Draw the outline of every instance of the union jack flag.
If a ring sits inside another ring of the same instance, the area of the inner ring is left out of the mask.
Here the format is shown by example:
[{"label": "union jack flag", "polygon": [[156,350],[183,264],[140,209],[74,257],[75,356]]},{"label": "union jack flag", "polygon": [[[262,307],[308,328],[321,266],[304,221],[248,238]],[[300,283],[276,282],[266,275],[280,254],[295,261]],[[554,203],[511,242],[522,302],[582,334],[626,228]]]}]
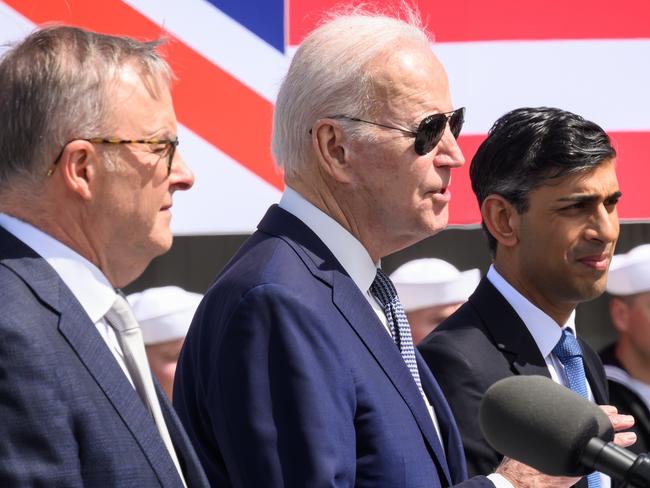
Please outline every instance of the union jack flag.
[{"label": "union jack flag", "polygon": [[[0,44],[19,40],[38,25],[57,21],[107,33],[127,35],[140,39],[168,38],[167,55],[178,78],[173,90],[183,156],[198,177],[193,191],[175,196],[173,229],[176,234],[230,234],[251,232],[269,204],[278,201],[283,185],[270,154],[273,101],[295,48],[318,21],[322,13],[342,2],[335,0],[43,0],[1,0],[0,5]],[[467,106],[465,129],[459,140],[468,162],[496,117],[515,107],[546,105],[569,109],[604,126],[617,147],[619,183],[624,194],[620,204],[620,215],[627,220],[650,220],[650,202],[646,188],[650,174],[650,1],[646,0],[454,0],[422,0],[415,2],[436,39],[432,47],[447,68],[455,106]],[[480,219],[465,165],[453,175],[450,223],[458,225],[477,223]],[[392,6],[398,0],[381,0],[371,3]]]}]

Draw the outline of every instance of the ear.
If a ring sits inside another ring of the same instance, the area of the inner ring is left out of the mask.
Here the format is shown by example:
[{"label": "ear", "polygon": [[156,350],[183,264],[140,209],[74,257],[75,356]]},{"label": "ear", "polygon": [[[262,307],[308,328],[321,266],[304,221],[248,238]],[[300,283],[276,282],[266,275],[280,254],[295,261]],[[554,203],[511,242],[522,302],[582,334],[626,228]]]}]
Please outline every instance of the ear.
[{"label": "ear", "polygon": [[492,194],[485,198],[481,206],[481,212],[483,220],[489,232],[497,241],[501,245],[508,247],[512,247],[517,244],[518,240],[517,230],[518,220],[518,213],[513,205],[507,200],[501,196],[496,194]]},{"label": "ear", "polygon": [[69,143],[64,150],[58,163],[58,167],[55,172],[60,172],[60,176],[68,189],[77,194],[84,200],[91,200],[93,195],[92,188],[96,175],[96,168],[101,162],[94,146],[90,143],[86,141],[77,140]]},{"label": "ear", "polygon": [[350,167],[347,157],[350,151],[346,150],[346,145],[345,135],[339,124],[331,119],[321,119],[316,122],[312,128],[311,134],[312,146],[316,155],[319,165],[320,171],[328,175],[337,182],[344,183],[348,183],[352,180],[349,173]]},{"label": "ear", "polygon": [[619,298],[613,297],[610,301],[609,306],[611,319],[614,326],[618,333],[625,333],[628,329],[630,311],[628,304]]}]

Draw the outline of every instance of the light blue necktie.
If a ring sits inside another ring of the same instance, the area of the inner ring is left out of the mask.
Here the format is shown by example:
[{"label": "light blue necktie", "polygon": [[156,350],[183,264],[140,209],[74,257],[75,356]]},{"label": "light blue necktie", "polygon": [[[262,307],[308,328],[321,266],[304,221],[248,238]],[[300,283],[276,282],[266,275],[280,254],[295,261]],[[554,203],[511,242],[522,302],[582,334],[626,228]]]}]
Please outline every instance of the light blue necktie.
[{"label": "light blue necktie", "polygon": [[[569,328],[565,328],[559,341],[553,350],[554,353],[563,365],[569,388],[573,391],[581,395],[583,398],[588,399],[588,393],[586,377],[582,357],[582,352],[578,341]],[[601,483],[599,472],[593,472],[588,477],[588,484],[589,488],[601,488]]]},{"label": "light blue necktie", "polygon": [[370,288],[371,293],[375,296],[383,308],[393,338],[415,382],[420,390],[422,390],[420,379],[415,356],[415,352],[410,329],[408,321],[398,297],[395,287],[389,278],[381,269],[377,269],[377,274]]}]

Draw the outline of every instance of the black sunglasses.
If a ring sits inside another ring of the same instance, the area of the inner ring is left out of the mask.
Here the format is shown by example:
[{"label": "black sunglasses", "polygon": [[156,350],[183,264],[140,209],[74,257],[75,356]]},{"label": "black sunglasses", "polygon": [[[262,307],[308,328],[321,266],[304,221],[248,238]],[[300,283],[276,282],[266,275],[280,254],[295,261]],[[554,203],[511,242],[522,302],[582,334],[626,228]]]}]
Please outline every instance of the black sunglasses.
[{"label": "black sunglasses", "polygon": [[457,139],[462,129],[464,122],[465,106],[452,111],[443,113],[439,113],[427,116],[421,121],[416,131],[414,131],[369,121],[354,117],[342,115],[333,116],[328,118],[342,119],[369,124],[392,130],[396,130],[415,138],[414,148],[418,155],[424,155],[430,152],[438,143],[442,137],[448,121],[452,135]]}]

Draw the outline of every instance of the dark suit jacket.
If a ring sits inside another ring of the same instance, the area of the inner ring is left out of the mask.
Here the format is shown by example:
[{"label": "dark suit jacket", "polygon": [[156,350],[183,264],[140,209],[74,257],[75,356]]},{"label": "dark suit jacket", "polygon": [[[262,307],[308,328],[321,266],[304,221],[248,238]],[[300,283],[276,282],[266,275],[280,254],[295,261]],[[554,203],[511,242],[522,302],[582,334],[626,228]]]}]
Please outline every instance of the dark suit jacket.
[{"label": "dark suit jacket", "polygon": [[[420,360],[422,382],[439,418],[446,454],[445,458],[425,404],[398,350],[362,294],[324,244],[299,219],[274,205],[258,226],[258,231],[244,244],[207,293],[194,318],[177,368],[174,402],[213,485],[242,487],[440,487],[459,483],[466,478],[464,459],[456,425],[433,377]],[[480,478],[467,482],[467,486],[493,486],[486,478]]]},{"label": "dark suit jacket", "polygon": [[[629,430],[637,434],[637,442],[626,449],[638,454],[650,452],[650,410],[646,404],[636,391],[628,386],[613,378],[609,378],[608,381],[610,401],[612,405],[616,406],[620,413],[631,415],[635,417],[635,425]],[[624,371],[626,370],[615,355],[615,348],[616,344],[613,344],[603,350],[600,354],[601,359],[604,365],[609,365],[614,366]]]},{"label": "dark suit jacket", "polygon": [[[151,417],[93,324],[78,302],[48,263],[10,233],[0,227],[0,486],[15,487],[51,486],[56,487],[182,487],[181,481]],[[207,487],[207,481],[183,428],[158,384],[157,387],[163,412],[190,487]]]},{"label": "dark suit jacket", "polygon": [[[421,353],[437,379],[451,406],[460,428],[470,474],[479,474],[492,472],[502,458],[484,439],[479,424],[479,405],[485,391],[498,380],[515,375],[540,375],[551,377],[545,361],[526,326],[507,301],[487,279],[483,278],[475,291],[464,305],[436,329],[418,346]],[[579,339],[582,348],[586,375],[597,404],[607,403],[607,387],[603,368],[595,352],[585,343]]]}]

